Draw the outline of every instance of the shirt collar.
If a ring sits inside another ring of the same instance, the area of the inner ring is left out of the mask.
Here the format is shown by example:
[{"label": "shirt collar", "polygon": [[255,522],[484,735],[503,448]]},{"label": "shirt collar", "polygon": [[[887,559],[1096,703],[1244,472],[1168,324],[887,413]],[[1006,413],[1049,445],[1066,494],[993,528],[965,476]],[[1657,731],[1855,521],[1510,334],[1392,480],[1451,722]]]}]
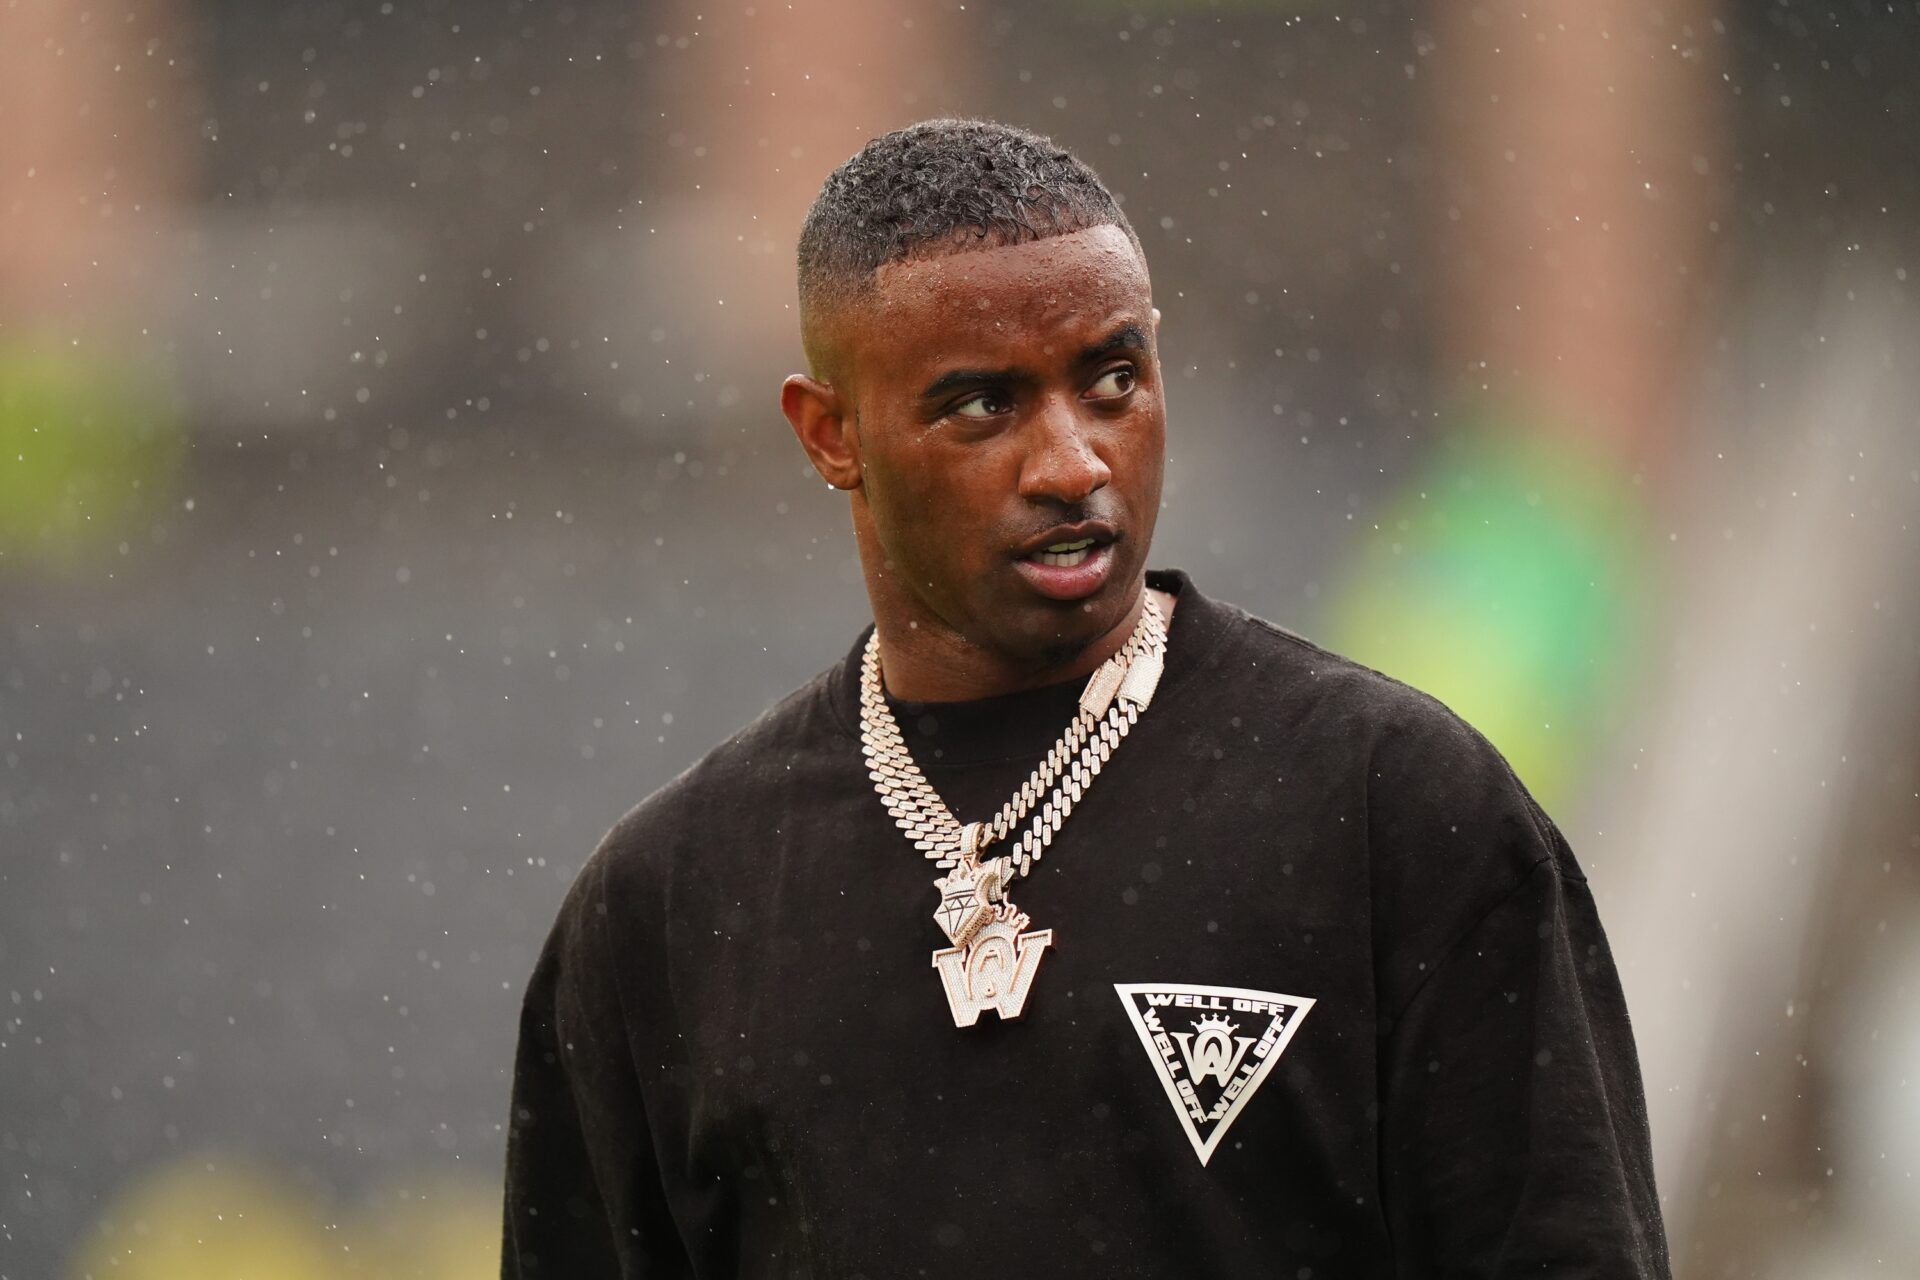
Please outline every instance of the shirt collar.
[{"label": "shirt collar", "polygon": [[[1037,761],[1061,735],[1072,718],[1087,677],[1081,677],[1007,694],[961,701],[922,701],[887,698],[908,748],[923,769],[1018,759]],[[1173,696],[1224,634],[1231,609],[1201,593],[1183,569],[1148,570],[1146,584],[1178,597],[1170,623],[1165,668],[1154,699]],[[858,737],[860,667],[866,641],[873,628],[869,623],[832,673],[828,692],[835,717],[851,736]]]}]

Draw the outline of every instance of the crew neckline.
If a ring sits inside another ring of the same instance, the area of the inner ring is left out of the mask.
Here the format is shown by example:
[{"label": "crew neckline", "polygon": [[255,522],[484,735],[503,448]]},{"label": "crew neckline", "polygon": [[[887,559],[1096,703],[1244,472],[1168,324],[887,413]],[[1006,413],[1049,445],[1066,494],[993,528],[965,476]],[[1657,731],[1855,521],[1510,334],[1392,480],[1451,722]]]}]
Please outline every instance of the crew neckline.
[{"label": "crew neckline", "polygon": [[[887,700],[910,752],[925,769],[1037,758],[1053,745],[1072,718],[1087,677],[1079,677],[1006,694],[960,701]],[[1169,624],[1165,668],[1155,696],[1171,694],[1189,677],[1224,634],[1229,617],[1226,606],[1202,594],[1182,568],[1148,570],[1146,584],[1176,597],[1177,603]],[[859,676],[865,644],[874,627],[869,622],[833,672],[828,691],[834,715],[844,732],[857,739],[859,719]]]}]

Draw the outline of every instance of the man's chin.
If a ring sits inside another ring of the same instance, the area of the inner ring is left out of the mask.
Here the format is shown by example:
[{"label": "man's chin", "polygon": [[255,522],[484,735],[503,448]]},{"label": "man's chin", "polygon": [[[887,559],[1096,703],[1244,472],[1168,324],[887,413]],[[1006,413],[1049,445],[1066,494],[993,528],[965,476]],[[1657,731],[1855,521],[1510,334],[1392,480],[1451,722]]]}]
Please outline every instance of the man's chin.
[{"label": "man's chin", "polygon": [[1120,598],[1116,583],[1110,582],[1107,589],[1085,599],[1066,601],[1033,598],[1021,611],[1017,626],[1000,630],[1024,664],[1039,667],[1064,666],[1079,658],[1087,649],[1125,623],[1129,601]]}]

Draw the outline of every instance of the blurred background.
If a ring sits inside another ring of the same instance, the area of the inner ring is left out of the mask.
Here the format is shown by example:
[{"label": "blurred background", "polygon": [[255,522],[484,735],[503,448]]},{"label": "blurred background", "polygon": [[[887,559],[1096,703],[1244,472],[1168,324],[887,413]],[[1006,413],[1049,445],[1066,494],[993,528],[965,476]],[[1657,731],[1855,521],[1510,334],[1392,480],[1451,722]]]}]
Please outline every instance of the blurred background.
[{"label": "blurred background", "polygon": [[819,181],[871,136],[933,114],[990,115],[1050,134],[1100,170],[1148,246],[1169,387],[1170,471],[1156,557],[1221,596],[1437,694],[1491,736],[1560,823],[1596,887],[1636,1022],[1678,1275],[1836,1278],[1910,1274],[1920,1243],[1920,415],[1920,14],[1906,0],[1497,0],[1450,5],[1247,0],[541,2],[0,0],[0,1278],[482,1277],[496,1268],[500,1164],[518,998],[565,885],[617,815],[849,647],[867,617],[844,506],[809,469],[776,407],[779,377],[800,367],[791,255]]}]

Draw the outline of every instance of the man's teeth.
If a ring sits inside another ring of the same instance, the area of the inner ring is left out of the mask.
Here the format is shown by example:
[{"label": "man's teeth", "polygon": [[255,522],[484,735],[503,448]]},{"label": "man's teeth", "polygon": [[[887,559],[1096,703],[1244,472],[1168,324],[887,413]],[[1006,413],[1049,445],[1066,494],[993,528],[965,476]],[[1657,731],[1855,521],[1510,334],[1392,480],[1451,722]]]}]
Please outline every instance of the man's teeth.
[{"label": "man's teeth", "polygon": [[1054,544],[1032,555],[1031,559],[1042,564],[1059,567],[1075,567],[1084,562],[1090,555],[1094,540],[1090,537],[1077,541]]}]

